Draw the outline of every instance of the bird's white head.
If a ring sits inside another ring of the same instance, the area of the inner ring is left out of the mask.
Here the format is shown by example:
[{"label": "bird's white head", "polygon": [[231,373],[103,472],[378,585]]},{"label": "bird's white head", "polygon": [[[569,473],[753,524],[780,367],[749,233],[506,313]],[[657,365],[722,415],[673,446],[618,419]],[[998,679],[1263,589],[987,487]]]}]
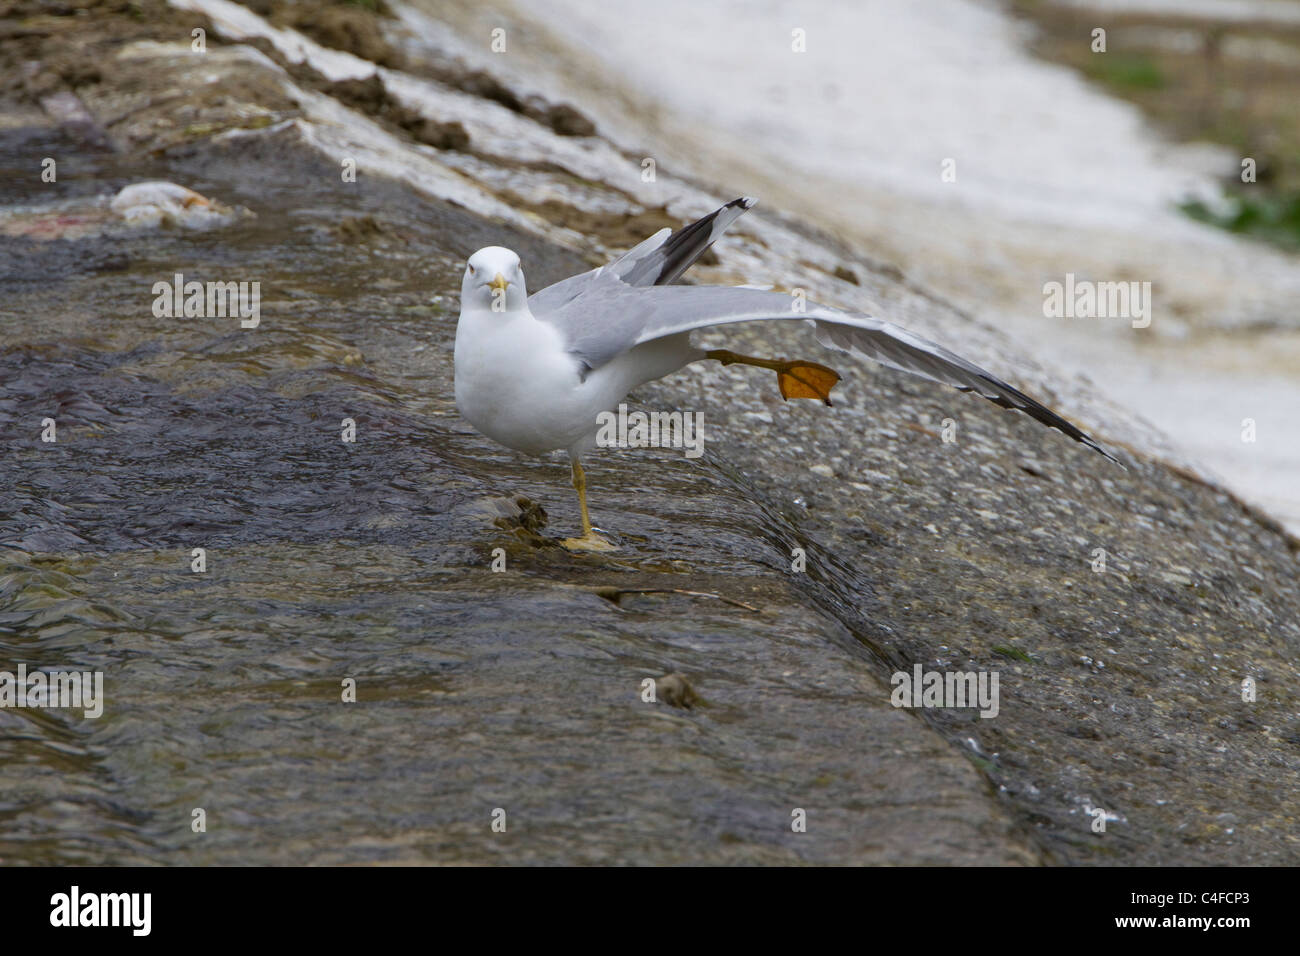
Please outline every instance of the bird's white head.
[{"label": "bird's white head", "polygon": [[462,284],[461,308],[463,312],[471,309],[502,313],[512,312],[526,307],[527,291],[519,257],[514,251],[498,246],[489,246],[475,252],[468,260]]}]

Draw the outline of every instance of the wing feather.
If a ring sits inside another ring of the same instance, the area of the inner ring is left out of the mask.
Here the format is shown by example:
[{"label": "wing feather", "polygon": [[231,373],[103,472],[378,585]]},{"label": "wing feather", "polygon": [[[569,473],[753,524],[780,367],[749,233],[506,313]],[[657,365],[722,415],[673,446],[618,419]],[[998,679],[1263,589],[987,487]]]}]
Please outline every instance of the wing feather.
[{"label": "wing feather", "polygon": [[529,306],[535,316],[543,318],[601,280],[615,278],[631,286],[665,285],[675,281],[694,263],[733,222],[756,204],[756,199],[743,197],[732,201],[674,232],[666,228],[660,230],[618,258],[596,269],[570,277],[541,290],[529,297]]},{"label": "wing feather", "polygon": [[791,296],[750,288],[670,285],[743,213],[756,203],[752,198],[739,198],[675,232],[662,229],[611,263],[552,285],[530,297],[529,306],[536,318],[553,324],[565,336],[570,352],[593,370],[634,347],[664,337],[733,323],[790,320],[811,320],[820,343],[829,349],[867,357],[887,366],[965,391],[973,392],[1005,408],[1016,409],[1125,467],[1108,449],[1046,406],[985,370],[937,344],[875,317],[810,303],[800,309]]},{"label": "wing feather", "polygon": [[878,318],[810,303],[800,310],[797,299],[785,294],[745,288],[698,286],[630,286],[610,275],[596,282],[546,318],[565,332],[572,352],[594,369],[635,346],[668,336],[742,322],[807,320],[813,322],[819,342],[828,349],[865,356],[892,368],[979,395],[1003,407],[1015,409],[1085,445],[1124,467],[1114,454],[1076,426],[1031,397],[973,363],[931,341]]}]

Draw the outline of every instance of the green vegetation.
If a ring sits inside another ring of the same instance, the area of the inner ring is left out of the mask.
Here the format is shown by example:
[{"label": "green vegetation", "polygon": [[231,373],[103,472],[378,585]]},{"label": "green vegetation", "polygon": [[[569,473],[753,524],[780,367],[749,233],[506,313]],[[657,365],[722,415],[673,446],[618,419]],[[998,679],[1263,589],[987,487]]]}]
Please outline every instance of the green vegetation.
[{"label": "green vegetation", "polygon": [[1229,209],[1221,211],[1212,210],[1198,200],[1186,203],[1181,207],[1185,213],[1196,220],[1211,224],[1235,233],[1256,237],[1300,252],[1300,193],[1280,196],[1261,193],[1258,197],[1239,195],[1229,197]]},{"label": "green vegetation", "polygon": [[1101,81],[1123,93],[1133,90],[1162,89],[1166,84],[1166,77],[1154,59],[1142,54],[1117,54],[1108,56],[1098,56],[1089,61],[1087,72],[1093,78]]}]

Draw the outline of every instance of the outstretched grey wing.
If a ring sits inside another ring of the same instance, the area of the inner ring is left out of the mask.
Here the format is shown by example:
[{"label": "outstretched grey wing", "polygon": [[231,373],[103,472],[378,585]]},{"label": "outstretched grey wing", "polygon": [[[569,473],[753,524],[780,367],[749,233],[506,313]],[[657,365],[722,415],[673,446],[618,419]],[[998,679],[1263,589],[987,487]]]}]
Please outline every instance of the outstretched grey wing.
[{"label": "outstretched grey wing", "polygon": [[966,391],[974,392],[1003,407],[1017,409],[1124,466],[1111,452],[1084,432],[1023,392],[939,345],[880,319],[810,303],[800,312],[790,295],[743,288],[696,286],[632,287],[610,275],[589,283],[586,289],[544,318],[563,330],[571,351],[594,369],[630,348],[666,336],[733,323],[800,319],[813,321],[819,343],[833,350],[862,355],[888,366]]},{"label": "outstretched grey wing", "polygon": [[543,318],[589,288],[595,283],[604,280],[615,279],[631,286],[667,285],[680,277],[734,221],[755,205],[757,200],[746,196],[725,204],[707,215],[673,232],[666,228],[657,232],[620,257],[601,267],[570,277],[545,288],[529,297],[530,309],[536,317]]}]

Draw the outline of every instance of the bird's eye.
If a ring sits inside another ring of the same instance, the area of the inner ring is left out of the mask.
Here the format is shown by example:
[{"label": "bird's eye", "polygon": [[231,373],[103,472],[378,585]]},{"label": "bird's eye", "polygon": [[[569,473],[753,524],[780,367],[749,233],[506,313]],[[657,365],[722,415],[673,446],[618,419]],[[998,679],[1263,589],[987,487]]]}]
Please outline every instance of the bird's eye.
[{"label": "bird's eye", "polygon": [[470,265],[468,266],[469,272],[472,275],[476,274],[476,270],[474,266]]}]

